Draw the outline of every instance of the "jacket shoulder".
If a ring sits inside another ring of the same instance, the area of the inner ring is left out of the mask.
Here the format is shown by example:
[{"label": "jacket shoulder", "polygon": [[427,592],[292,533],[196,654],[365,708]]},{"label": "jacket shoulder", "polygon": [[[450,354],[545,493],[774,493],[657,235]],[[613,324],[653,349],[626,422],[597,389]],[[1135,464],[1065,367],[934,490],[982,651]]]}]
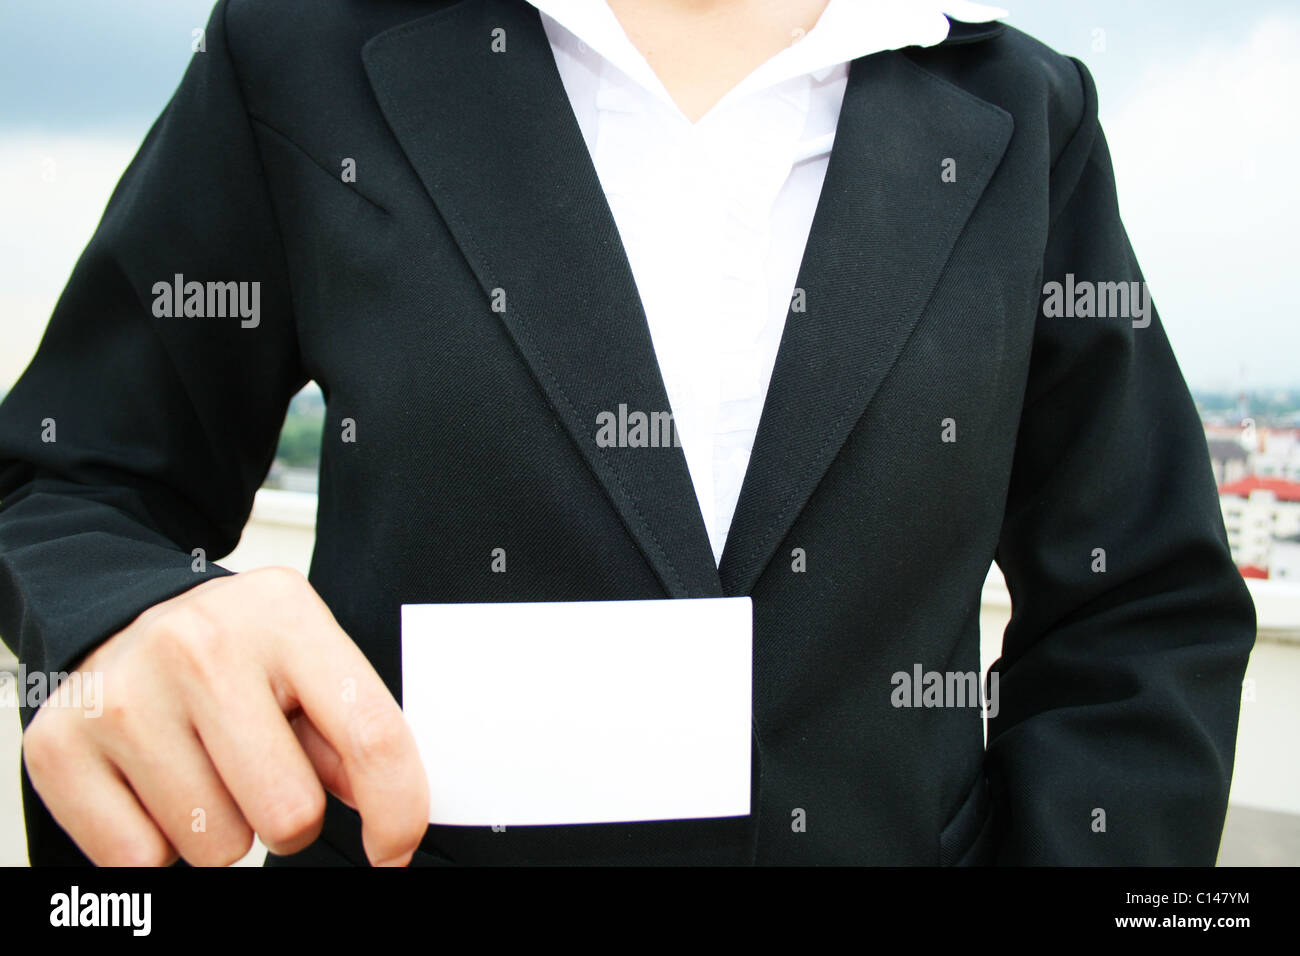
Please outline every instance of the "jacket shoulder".
[{"label": "jacket shoulder", "polygon": [[220,0],[213,12],[213,21],[222,21],[235,56],[255,69],[260,66],[281,70],[297,66],[309,71],[321,68],[323,59],[333,58],[343,52],[356,53],[373,37],[389,29],[437,12],[461,0]]},{"label": "jacket shoulder", "polygon": [[1057,159],[1076,132],[1096,119],[1095,87],[1085,65],[1077,59],[1060,53],[1037,39],[1010,25],[972,37],[965,36],[957,23],[953,34],[957,41],[908,51],[914,62],[951,83],[984,100],[997,105],[1012,115],[1019,132],[1038,132],[1049,141],[1052,160]]}]

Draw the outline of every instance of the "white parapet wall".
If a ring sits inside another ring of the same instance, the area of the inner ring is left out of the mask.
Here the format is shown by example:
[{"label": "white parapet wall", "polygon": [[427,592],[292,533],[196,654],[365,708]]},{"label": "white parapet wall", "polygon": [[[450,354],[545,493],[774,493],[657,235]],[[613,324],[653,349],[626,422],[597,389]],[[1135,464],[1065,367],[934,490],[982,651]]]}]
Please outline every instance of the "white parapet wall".
[{"label": "white parapet wall", "polygon": [[257,493],[253,509],[238,546],[233,552],[217,563],[233,571],[244,571],[254,568],[275,565],[293,567],[307,574],[314,546],[317,497],[314,493],[263,489]]}]

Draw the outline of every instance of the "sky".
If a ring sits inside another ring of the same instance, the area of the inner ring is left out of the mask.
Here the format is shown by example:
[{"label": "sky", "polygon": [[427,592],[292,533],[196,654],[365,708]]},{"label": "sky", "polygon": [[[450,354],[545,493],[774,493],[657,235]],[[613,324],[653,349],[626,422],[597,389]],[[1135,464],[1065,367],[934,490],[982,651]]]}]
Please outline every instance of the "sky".
[{"label": "sky", "polygon": [[[1300,5],[1293,0],[1238,0],[1232,4],[1202,0],[1002,0],[1006,22],[1085,62],[1097,82],[1102,123],[1111,149],[1124,221],[1183,372],[1192,388],[1210,390],[1300,388],[1300,294],[1293,273],[1299,246],[1293,224],[1300,220],[1300,179],[1289,166],[1300,157]],[[192,31],[206,23],[211,0],[5,0],[0,7],[0,260],[0,391],[9,387],[33,354],[45,323],[117,180],[178,82],[191,55]]]}]

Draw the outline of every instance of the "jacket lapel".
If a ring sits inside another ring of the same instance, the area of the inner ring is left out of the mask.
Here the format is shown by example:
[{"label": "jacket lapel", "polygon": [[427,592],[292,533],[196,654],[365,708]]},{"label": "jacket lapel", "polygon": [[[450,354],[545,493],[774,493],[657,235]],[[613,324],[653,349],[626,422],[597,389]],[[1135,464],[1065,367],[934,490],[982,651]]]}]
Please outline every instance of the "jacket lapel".
[{"label": "jacket lapel", "polygon": [[[748,468],[720,566],[725,594],[748,594],[895,362],[922,314],[957,239],[999,163],[1011,136],[1013,121],[1008,113],[932,76],[897,51],[854,60],[827,173],[796,286],[806,291],[806,311],[789,313]],[[956,159],[957,182],[942,182],[941,162]]]},{"label": "jacket lapel", "polygon": [[[597,442],[599,415],[671,411],[644,313],[618,232],[568,101],[536,9],[518,0],[467,0],[373,38],[362,51],[366,70],[385,117],[483,287],[486,307],[505,296],[500,317],[536,380],[671,598],[748,594],[894,363],[919,319],[957,239],[1002,158],[1014,125],[1008,113],[938,79],[899,53],[883,53],[853,62],[829,166],[798,278],[808,309],[789,315],[721,567],[716,567],[681,448],[603,447]],[[939,163],[948,157],[957,160],[958,182],[942,182]],[[955,37],[953,42],[972,42],[999,31],[1000,27]]]},{"label": "jacket lapel", "polygon": [[563,86],[537,11],[528,4],[506,0],[468,0],[375,37],[363,50],[364,65],[385,117],[485,291],[484,307],[505,305],[499,316],[553,408],[668,593],[675,598],[721,595],[721,584],[681,447],[602,447],[597,438],[600,416],[671,411],[648,327],[621,240]]}]

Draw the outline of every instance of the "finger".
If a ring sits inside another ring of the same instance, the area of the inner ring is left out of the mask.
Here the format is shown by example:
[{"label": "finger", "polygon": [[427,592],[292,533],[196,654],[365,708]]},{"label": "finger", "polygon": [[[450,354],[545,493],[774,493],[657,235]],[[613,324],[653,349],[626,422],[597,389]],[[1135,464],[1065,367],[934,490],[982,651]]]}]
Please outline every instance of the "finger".
[{"label": "finger", "polygon": [[111,747],[109,757],[156,825],[185,860],[196,866],[228,866],[240,860],[252,847],[253,832],[212,763],[201,742],[188,723],[160,721],[153,727],[149,746]]},{"label": "finger", "polygon": [[193,695],[188,704],[189,717],[215,769],[245,819],[273,855],[295,854],[316,840],[323,824],[325,798],[321,783],[270,687],[267,677],[256,667],[239,667],[211,675],[206,693]]},{"label": "finger", "polygon": [[413,736],[397,703],[364,655],[337,625],[322,602],[320,620],[298,633],[311,635],[310,641],[300,637],[281,643],[283,654],[277,668],[308,719],[340,758],[352,801],[362,818],[364,848],[375,865],[406,865],[428,828],[428,783]]},{"label": "finger", "polygon": [[175,861],[178,854],[161,830],[150,817],[124,779],[108,760],[88,745],[71,741],[43,754],[24,739],[24,760],[34,788],[53,817],[92,862],[100,866],[166,866]]},{"label": "finger", "polygon": [[314,770],[326,789],[355,811],[356,806],[341,758],[335,750],[313,725],[303,712],[299,711],[291,719],[290,723]]}]

